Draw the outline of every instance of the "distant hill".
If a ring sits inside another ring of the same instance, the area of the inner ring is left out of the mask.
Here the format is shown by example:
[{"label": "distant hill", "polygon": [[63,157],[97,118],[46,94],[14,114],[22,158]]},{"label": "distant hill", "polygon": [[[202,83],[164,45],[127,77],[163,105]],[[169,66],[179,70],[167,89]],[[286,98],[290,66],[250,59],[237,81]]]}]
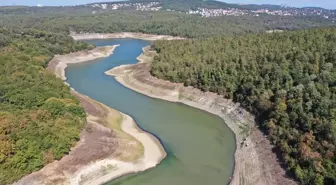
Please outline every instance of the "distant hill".
[{"label": "distant hill", "polygon": [[128,1],[104,2],[100,2],[74,6],[50,7],[38,7],[16,6],[12,6],[0,7],[0,14],[31,14],[44,12],[48,13],[59,14],[69,13],[87,14],[103,12],[108,12],[118,10],[127,10],[150,11],[172,11],[203,16],[204,17],[210,17],[230,15],[237,16],[259,16],[263,15],[286,16],[293,16],[306,17],[311,16],[318,17],[332,21],[336,21],[336,10],[332,10],[315,7],[309,7],[299,8],[276,5],[271,5],[267,4],[263,5],[249,4],[231,4],[219,1],[211,0],[130,0]]},{"label": "distant hill", "polygon": [[130,0],[128,1],[122,1],[108,2],[104,2],[90,3],[93,4],[98,4],[96,3],[102,4],[104,3],[109,4],[130,3],[144,3],[157,2],[164,8],[175,10],[180,9],[185,9],[185,10],[201,8],[238,8],[252,10],[260,9],[261,8],[278,9],[282,8],[282,6],[276,5],[267,5],[243,4],[231,4],[220,1],[210,0]]},{"label": "distant hill", "polygon": [[29,28],[47,28],[51,31],[57,30],[64,32],[71,30],[79,32],[111,32],[130,31],[157,34],[165,34],[189,37],[205,37],[217,35],[250,33],[263,32],[274,29],[287,30],[332,26],[336,25],[336,13],[331,10],[327,10],[320,8],[298,8],[284,7],[276,5],[248,5],[230,4],[211,0],[207,1],[199,0],[129,0],[131,1],[108,2],[104,2],[73,6],[56,6],[42,7],[14,6],[0,7],[0,27],[20,29]]},{"label": "distant hill", "polygon": [[321,17],[325,19],[336,20],[336,10],[331,10],[318,7],[310,7],[298,8],[285,6],[265,4],[264,5],[248,4],[231,4],[219,1],[211,0],[131,0],[127,1],[109,2],[92,3],[88,5],[98,8],[98,5],[107,5],[103,7],[107,10],[109,6],[117,6],[121,9],[138,9],[135,7],[144,6],[150,6],[147,10],[175,11],[188,13],[189,12],[195,14],[209,17],[210,16],[235,15],[236,16],[242,15],[246,15],[259,16],[260,14],[264,14],[286,16],[314,16]]},{"label": "distant hill", "polygon": [[[312,9],[319,10],[323,9],[326,10],[324,8],[316,7],[308,7],[298,8],[286,6],[267,4],[241,4],[227,3],[222,1],[210,0],[127,0],[129,1],[125,1],[103,2],[96,2],[99,3],[115,4],[122,3],[143,3],[158,2],[163,8],[178,9],[184,8],[190,10],[188,9],[199,8],[234,8],[250,10],[267,9],[273,10],[286,9]],[[96,3],[92,3],[90,4],[94,4]]]}]

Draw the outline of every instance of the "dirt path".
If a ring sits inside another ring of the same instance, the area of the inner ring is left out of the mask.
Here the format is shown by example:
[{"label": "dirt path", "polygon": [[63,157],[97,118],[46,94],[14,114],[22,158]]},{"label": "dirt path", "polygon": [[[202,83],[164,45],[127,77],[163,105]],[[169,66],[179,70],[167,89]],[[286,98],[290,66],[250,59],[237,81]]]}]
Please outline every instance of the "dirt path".
[{"label": "dirt path", "polygon": [[138,57],[139,64],[119,66],[106,72],[107,75],[115,76],[116,80],[123,85],[133,90],[151,97],[165,100],[173,102],[180,102],[190,106],[198,108],[220,116],[236,135],[237,149],[235,155],[235,168],[231,183],[233,185],[284,185],[297,184],[292,180],[287,178],[285,170],[281,166],[275,153],[273,151],[273,147],[268,140],[257,128],[254,121],[254,116],[243,109],[237,104],[214,93],[208,92],[203,92],[197,89],[190,87],[184,87],[183,84],[177,84],[152,77],[149,72],[151,61],[156,52],[150,51],[150,46],[143,49],[144,53]]}]

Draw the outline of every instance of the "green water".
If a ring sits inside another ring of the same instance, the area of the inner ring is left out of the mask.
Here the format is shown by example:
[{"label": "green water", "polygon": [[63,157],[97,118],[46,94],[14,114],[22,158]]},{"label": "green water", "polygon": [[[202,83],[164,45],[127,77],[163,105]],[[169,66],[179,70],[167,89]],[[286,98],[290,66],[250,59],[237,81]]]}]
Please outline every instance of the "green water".
[{"label": "green water", "polygon": [[143,47],[150,44],[146,41],[131,39],[116,39],[114,40],[93,40],[88,42],[94,43],[98,46],[121,44],[115,50],[113,55],[107,58],[96,60],[88,63],[72,65],[68,67],[66,71],[67,81],[75,90],[107,105],[123,112],[133,117],[141,128],[153,134],[158,137],[164,146],[168,154],[167,158],[162,161],[157,167],[141,173],[125,176],[107,184],[110,185],[224,185],[229,183],[233,171],[234,163],[235,140],[232,132],[219,117],[200,110],[177,103],[172,103],[147,97],[126,88],[115,81],[113,77],[105,75],[104,72],[116,66],[124,64],[132,64],[137,62],[136,57],[140,55]]}]

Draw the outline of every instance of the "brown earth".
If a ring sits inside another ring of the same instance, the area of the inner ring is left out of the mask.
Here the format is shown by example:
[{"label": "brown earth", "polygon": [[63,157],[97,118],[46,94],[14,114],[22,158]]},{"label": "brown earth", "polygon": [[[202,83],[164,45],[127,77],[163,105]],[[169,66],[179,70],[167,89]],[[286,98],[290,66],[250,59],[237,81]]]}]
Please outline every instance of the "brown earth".
[{"label": "brown earth", "polygon": [[75,33],[71,33],[71,35],[74,40],[81,40],[100,39],[106,39],[125,38],[132,38],[146,40],[150,41],[159,40],[175,40],[186,39],[182,37],[176,37],[168,35],[159,35],[149,34],[130,32],[122,32],[120,33],[81,33],[79,34]]},{"label": "brown earth", "polygon": [[[132,118],[75,91],[71,89],[71,93],[79,100],[87,115],[86,124],[80,135],[80,139],[67,155],[60,160],[52,162],[40,170],[24,177],[19,181],[14,183],[14,185],[71,185],[102,184],[123,175],[145,170],[154,167],[164,159],[166,154],[159,141],[152,135],[141,130],[136,124]],[[55,57],[54,59],[50,61],[47,69],[63,79],[65,79],[65,75],[64,71],[67,63],[76,63],[108,56],[113,53],[115,46],[106,46],[87,51],[83,51]]]},{"label": "brown earth", "polygon": [[114,45],[112,46],[107,46],[97,47],[91,50],[86,50],[72,53],[64,55],[56,55],[49,63],[47,69],[55,74],[55,75],[63,80],[66,80],[65,71],[65,70],[68,65],[69,64],[73,64],[91,61],[96,59],[101,58],[107,57],[113,54],[115,48],[119,46],[120,45]]},{"label": "brown earth", "polygon": [[151,97],[174,102],[180,102],[190,106],[204,110],[222,117],[224,121],[231,129],[235,134],[237,147],[235,155],[235,167],[233,176],[230,184],[235,185],[293,185],[298,183],[286,176],[286,171],[281,167],[281,163],[273,151],[274,147],[267,138],[257,127],[254,120],[254,116],[243,109],[240,105],[211,92],[203,92],[192,87],[184,87],[183,84],[178,84],[156,78],[150,75],[150,65],[155,52],[150,50],[150,47],[145,47],[142,55],[138,57],[139,64],[120,66],[107,71],[106,74],[114,76],[118,82],[126,87]]},{"label": "brown earth", "polygon": [[[30,174],[14,184],[17,185],[41,185],[70,184],[69,180],[74,173],[83,167],[93,162],[108,158],[122,159],[126,159],[125,161],[131,161],[140,157],[141,153],[137,152],[143,150],[141,143],[134,144],[134,142],[139,142],[132,137],[108,125],[121,124],[122,116],[119,112],[112,109],[74,91],[70,91],[79,99],[87,114],[87,122],[84,129],[81,133],[79,142],[71,150],[69,154],[63,157],[60,161],[56,161],[45,166],[42,170]],[[134,156],[130,156],[130,154],[135,154]],[[85,179],[88,181],[92,179]],[[83,185],[86,182],[82,182]]]}]

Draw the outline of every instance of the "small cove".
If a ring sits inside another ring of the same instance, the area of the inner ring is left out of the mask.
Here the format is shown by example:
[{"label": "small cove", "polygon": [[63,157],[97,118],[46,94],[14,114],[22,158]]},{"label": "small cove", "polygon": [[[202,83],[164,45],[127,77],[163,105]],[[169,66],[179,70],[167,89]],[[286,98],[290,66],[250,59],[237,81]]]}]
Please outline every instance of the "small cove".
[{"label": "small cove", "polygon": [[115,81],[113,77],[105,75],[104,72],[116,66],[127,64],[133,64],[137,62],[136,58],[141,54],[143,47],[151,44],[147,41],[132,39],[114,39],[112,40],[92,40],[87,42],[93,43],[100,46],[120,44],[111,56],[93,61],[69,66],[66,70],[67,82],[77,91],[122,112],[132,116],[140,127],[158,137],[164,146],[168,155],[157,167],[144,172],[125,176],[109,183],[109,185],[200,185],[208,184],[211,185],[223,185],[228,183],[232,174],[234,163],[235,140],[232,131],[226,126],[221,118],[203,111],[177,103],[172,103],[147,97],[126,88]]}]

